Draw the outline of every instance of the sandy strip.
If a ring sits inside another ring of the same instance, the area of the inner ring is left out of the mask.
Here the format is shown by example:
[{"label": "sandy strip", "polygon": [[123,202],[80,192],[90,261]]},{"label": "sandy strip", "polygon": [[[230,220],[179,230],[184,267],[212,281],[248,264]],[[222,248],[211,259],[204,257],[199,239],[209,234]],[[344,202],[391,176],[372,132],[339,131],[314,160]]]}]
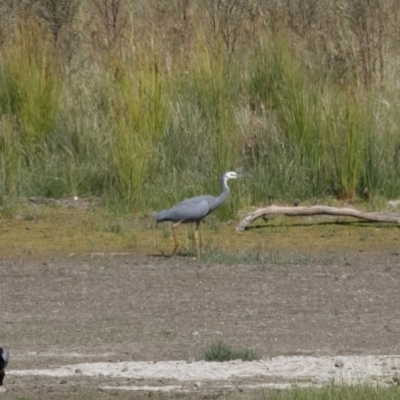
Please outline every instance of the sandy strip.
[{"label": "sandy strip", "polygon": [[[137,391],[143,391],[166,392],[188,392],[193,391],[202,387],[194,385],[191,390],[182,386],[146,386],[126,385],[124,386],[101,386],[101,389],[106,390],[114,390]],[[262,384],[241,384],[239,385],[235,384],[218,386],[218,390],[231,390],[235,388],[239,388],[243,391],[249,389],[288,389],[292,388],[294,384],[289,383],[264,383]],[[319,387],[322,385],[317,385],[310,383],[301,383],[296,385],[295,383],[296,387]]]},{"label": "sandy strip", "polygon": [[180,385],[158,386],[137,386],[134,385],[130,386],[101,386],[101,389],[106,390],[116,390],[137,391],[142,391],[163,392],[186,392],[189,390],[182,389],[184,388]]},{"label": "sandy strip", "polygon": [[391,356],[354,356],[324,357],[294,356],[290,357],[280,356],[265,360],[251,362],[233,361],[223,363],[202,361],[189,363],[185,361],[142,362],[111,362],[83,363],[52,368],[21,370],[9,370],[8,374],[17,376],[38,375],[56,377],[67,377],[80,375],[91,377],[126,378],[137,379],[165,379],[180,382],[233,381],[251,379],[265,379],[281,384],[292,383],[298,381],[309,381],[315,384],[325,384],[334,381],[348,384],[360,382],[372,382],[390,380],[400,372],[400,356],[395,355]]}]

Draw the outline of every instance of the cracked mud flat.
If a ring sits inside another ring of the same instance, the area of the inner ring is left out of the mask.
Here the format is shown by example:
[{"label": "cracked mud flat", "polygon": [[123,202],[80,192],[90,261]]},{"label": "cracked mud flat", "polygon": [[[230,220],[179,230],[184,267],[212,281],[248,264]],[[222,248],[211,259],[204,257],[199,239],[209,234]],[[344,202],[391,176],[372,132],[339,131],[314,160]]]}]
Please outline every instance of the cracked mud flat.
[{"label": "cracked mud flat", "polygon": [[[400,311],[399,305],[400,258],[397,252],[346,254],[345,262],[326,265],[314,261],[307,265],[207,265],[182,257],[170,259],[129,255],[94,255],[30,261],[0,261],[1,325],[0,338],[2,345],[9,348],[12,356],[5,382],[8,392],[1,397],[13,399],[25,394],[29,398],[67,398],[72,392],[92,398],[106,398],[112,393],[121,398],[128,398],[133,389],[138,395],[152,391],[183,392],[191,398],[202,394],[253,390],[260,387],[283,388],[295,383],[305,385],[322,385],[332,380],[351,383],[363,381],[391,384],[400,367]],[[256,349],[263,359],[257,362],[245,363],[237,361],[226,363],[193,362],[214,340],[221,340],[234,346]]]}]

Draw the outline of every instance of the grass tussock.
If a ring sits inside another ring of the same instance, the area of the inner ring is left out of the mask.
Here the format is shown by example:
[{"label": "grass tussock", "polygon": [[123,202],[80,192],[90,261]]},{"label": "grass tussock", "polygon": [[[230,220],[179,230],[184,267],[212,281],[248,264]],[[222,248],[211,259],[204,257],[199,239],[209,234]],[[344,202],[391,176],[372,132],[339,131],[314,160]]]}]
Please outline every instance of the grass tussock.
[{"label": "grass tussock", "polygon": [[12,197],[16,195],[18,176],[21,162],[18,145],[18,141],[15,137],[15,132],[13,128],[13,121],[4,116],[0,122],[0,127],[2,134],[0,138],[1,139],[0,146],[1,152],[3,157],[0,160],[0,166],[1,178],[0,178],[2,197],[2,201],[4,201],[6,197]]},{"label": "grass tussock", "polygon": [[202,358],[206,361],[211,361],[222,362],[234,360],[251,361],[257,360],[261,357],[253,349],[243,348],[235,348],[221,341],[211,343],[210,348],[204,351]]},{"label": "grass tussock", "polygon": [[141,194],[143,192],[146,176],[153,154],[154,145],[159,141],[168,122],[169,114],[169,101],[173,100],[167,95],[167,85],[162,75],[152,66],[146,65],[132,71],[126,64],[119,67],[121,76],[116,78],[112,85],[111,102],[111,115],[113,123],[113,128],[111,140],[111,158],[115,173],[119,195],[126,202],[130,209],[142,209],[145,205],[145,200]]},{"label": "grass tussock", "polygon": [[6,43],[4,53],[5,61],[2,69],[1,84],[3,91],[3,113],[13,113],[16,117],[20,134],[20,141],[24,145],[27,155],[26,159],[28,164],[30,160],[29,155],[45,151],[49,143],[50,136],[53,132],[62,106],[63,77],[57,72],[57,62],[51,48],[46,40],[46,34],[35,21],[28,18],[21,20],[10,41]]}]

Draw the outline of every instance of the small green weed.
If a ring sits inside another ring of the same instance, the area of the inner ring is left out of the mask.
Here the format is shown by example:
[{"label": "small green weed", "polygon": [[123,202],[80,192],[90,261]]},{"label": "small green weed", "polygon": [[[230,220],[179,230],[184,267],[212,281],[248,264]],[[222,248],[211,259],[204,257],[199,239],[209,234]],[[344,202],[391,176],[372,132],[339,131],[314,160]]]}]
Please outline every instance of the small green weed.
[{"label": "small green weed", "polygon": [[27,211],[27,212],[23,214],[22,218],[24,221],[28,221],[28,222],[37,220],[40,217],[34,213],[30,211]]},{"label": "small green weed", "polygon": [[120,219],[112,219],[107,221],[105,227],[106,232],[114,233],[116,234],[120,234],[122,233],[124,229],[124,225],[123,220],[119,218]]},{"label": "small green weed", "polygon": [[371,238],[375,236],[375,231],[374,231],[371,229],[365,228],[361,230],[359,234],[359,240],[362,241],[366,241],[366,240]]},{"label": "small green weed", "polygon": [[328,239],[334,237],[336,233],[336,229],[333,227],[327,227],[325,233],[321,236]]},{"label": "small green weed", "polygon": [[164,224],[166,223],[162,224],[162,228],[163,238],[165,239],[169,239],[171,236],[171,229],[170,224]]},{"label": "small green weed", "polygon": [[260,359],[260,357],[257,352],[252,349],[244,348],[240,349],[236,349],[225,343],[221,341],[211,343],[210,348],[205,350],[202,358],[206,361],[214,361],[221,362],[233,360],[252,361]]}]

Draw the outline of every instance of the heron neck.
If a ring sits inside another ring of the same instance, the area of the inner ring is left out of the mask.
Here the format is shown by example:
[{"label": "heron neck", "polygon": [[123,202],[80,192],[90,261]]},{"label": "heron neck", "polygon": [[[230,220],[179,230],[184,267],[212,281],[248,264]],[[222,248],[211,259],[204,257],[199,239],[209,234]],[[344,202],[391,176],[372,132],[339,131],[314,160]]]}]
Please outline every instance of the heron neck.
[{"label": "heron neck", "polygon": [[219,197],[218,198],[220,201],[221,202],[225,201],[229,193],[229,188],[227,184],[227,179],[224,179],[224,177],[221,177],[220,181],[221,193]]}]

